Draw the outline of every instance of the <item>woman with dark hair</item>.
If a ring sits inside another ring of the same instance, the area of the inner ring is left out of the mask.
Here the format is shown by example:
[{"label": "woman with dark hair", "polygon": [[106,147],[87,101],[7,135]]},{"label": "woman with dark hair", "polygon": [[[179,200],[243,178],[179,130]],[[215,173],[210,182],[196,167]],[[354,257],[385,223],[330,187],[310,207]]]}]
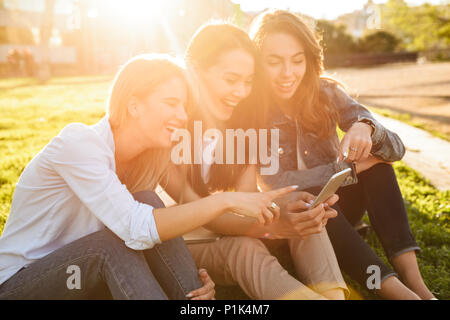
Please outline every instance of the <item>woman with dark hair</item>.
[{"label": "woman with dark hair", "polygon": [[[434,297],[424,283],[418,267],[415,251],[420,250],[412,235],[403,201],[391,162],[400,160],[406,151],[399,137],[379,124],[367,109],[347,95],[336,82],[323,76],[323,59],[322,48],[311,28],[296,15],[287,11],[278,10],[264,12],[254,20],[251,30],[251,37],[260,50],[267,92],[271,102],[266,123],[269,128],[278,128],[280,132],[280,169],[276,175],[262,176],[266,189],[292,184],[300,185],[300,189],[317,193],[333,174],[345,168],[352,168],[352,178],[338,192],[340,200],[336,209],[340,212],[337,217],[328,222],[327,229],[341,268],[365,287],[368,276],[367,271],[371,265],[379,266],[381,273],[381,286],[377,292],[384,298],[429,299]],[[378,258],[351,227],[360,221],[367,209],[372,225],[382,244],[389,259],[403,282],[399,281],[394,272]],[[336,131],[337,124],[346,134],[340,143]]]},{"label": "woman with dark hair", "polygon": [[[278,221],[279,209],[275,209],[270,224],[262,225],[251,219],[236,215],[233,210],[207,224],[207,228],[224,236],[214,242],[188,245],[198,267],[206,268],[215,282],[222,285],[239,284],[245,293],[253,299],[344,299],[347,288],[341,274],[327,234],[320,225],[323,218],[335,216],[336,212],[328,207],[337,201],[337,196],[332,197],[327,204],[310,210],[307,203],[312,197],[306,193],[299,193],[290,205],[289,213],[297,222],[293,228],[284,222]],[[236,155],[240,150],[224,148],[218,136],[224,136],[227,129],[257,129],[259,124],[249,117],[247,104],[256,101],[259,95],[258,89],[259,71],[257,50],[245,31],[235,26],[224,23],[210,23],[198,30],[191,40],[186,53],[186,59],[193,81],[194,91],[197,95],[197,101],[189,112],[188,130],[195,135],[195,124],[201,122],[203,129],[213,133],[202,141],[202,163],[190,165],[187,169],[188,183],[181,189],[181,179],[176,179],[176,169],[165,189],[180,202],[192,201],[222,191],[229,190],[251,192],[258,191],[256,180],[256,165],[249,164],[249,156],[246,150],[246,164],[236,164]],[[289,238],[288,242],[298,278],[291,276],[271,253],[260,239],[269,238],[273,239],[278,238],[274,230],[283,231],[283,238]],[[225,164],[219,160],[221,154],[226,157],[228,152],[234,152],[234,162]],[[178,178],[183,175],[178,171]]]}]

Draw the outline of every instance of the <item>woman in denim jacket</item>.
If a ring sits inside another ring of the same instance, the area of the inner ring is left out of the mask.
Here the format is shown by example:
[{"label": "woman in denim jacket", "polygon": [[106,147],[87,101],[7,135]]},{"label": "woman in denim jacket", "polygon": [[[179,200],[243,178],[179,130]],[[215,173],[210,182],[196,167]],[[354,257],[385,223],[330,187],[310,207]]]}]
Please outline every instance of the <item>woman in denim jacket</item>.
[{"label": "woman in denim jacket", "polygon": [[[324,220],[341,268],[365,287],[368,280],[368,267],[376,264],[381,270],[381,285],[376,292],[386,298],[415,298],[430,299],[434,297],[424,283],[418,267],[415,251],[420,250],[411,232],[406,211],[391,162],[400,160],[406,151],[399,137],[379,124],[366,108],[350,97],[332,80],[321,77],[323,66],[322,48],[310,28],[297,16],[286,11],[277,10],[263,13],[255,20],[250,34],[260,50],[270,104],[265,122],[269,128],[279,128],[280,143],[278,151],[280,166],[279,171],[273,175],[262,176],[266,188],[276,188],[293,184],[316,194],[333,174],[345,168],[352,167],[352,174],[338,191],[340,214],[334,219]],[[351,226],[355,226],[367,211],[373,228],[378,236],[389,259],[403,282],[394,277],[395,273],[376,256]],[[340,143],[336,131],[336,124],[346,133]]]}]

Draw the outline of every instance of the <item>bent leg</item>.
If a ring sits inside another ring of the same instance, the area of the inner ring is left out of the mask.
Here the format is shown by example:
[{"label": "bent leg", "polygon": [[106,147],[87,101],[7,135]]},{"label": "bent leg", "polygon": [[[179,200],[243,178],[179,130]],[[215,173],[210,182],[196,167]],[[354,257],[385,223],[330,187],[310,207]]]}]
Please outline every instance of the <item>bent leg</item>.
[{"label": "bent leg", "polygon": [[[150,249],[143,251],[144,255],[149,266],[163,289],[170,299],[178,300],[182,300],[186,299],[186,295],[191,291],[204,286],[198,276],[198,271],[194,261],[182,237],[178,237],[161,243]],[[162,201],[155,192],[149,191],[132,194],[137,201],[148,204],[156,208],[161,208],[165,207]]]},{"label": "bent leg", "polygon": [[224,285],[228,285],[239,284],[243,291],[251,298],[264,300],[283,299],[313,300],[324,299],[324,297],[309,288],[293,277],[281,266],[276,258],[270,254],[268,250],[260,240],[247,237],[224,237],[215,242],[203,244],[192,244],[188,246],[198,266],[207,269],[213,279],[217,284]]},{"label": "bent leg", "polygon": [[349,295],[349,291],[346,285],[341,272],[332,246],[325,228],[321,233],[312,235],[303,240],[299,239],[292,239],[288,240],[290,251],[294,264],[297,275],[300,281],[305,284],[313,290],[325,296],[327,292],[338,290],[343,293],[342,298]]},{"label": "bent leg", "polygon": [[420,249],[413,236],[409,225],[409,221],[401,192],[392,166],[387,164],[378,164],[373,167],[359,174],[358,177],[361,183],[361,187],[363,191],[364,203],[367,210],[371,224],[379,239],[389,259],[409,251],[419,251]]},{"label": "bent leg", "polygon": [[364,201],[368,211],[370,221],[390,261],[406,285],[419,295],[422,299],[430,299],[434,296],[426,286],[421,276],[416,257],[416,251],[420,251],[420,248],[415,240],[410,228],[408,217],[401,192],[396,177],[395,172],[391,165],[385,164],[378,164],[373,167],[363,172],[359,175],[364,197]]},{"label": "bent leg", "polygon": [[203,286],[198,274],[197,267],[183,239],[179,237],[164,242],[151,249],[144,251],[145,258],[152,271],[156,276],[160,284],[170,299],[179,300],[185,300],[188,293]]},{"label": "bent leg", "polygon": [[[370,266],[378,267],[380,271],[381,282],[396,273],[381,260],[367,243],[361,237],[345,217],[342,213],[339,206],[336,203],[333,207],[338,213],[336,217],[328,220],[326,229],[336,255],[341,270],[347,274],[353,279],[357,281],[362,287],[367,287],[367,280],[370,276],[367,271]],[[312,188],[307,191],[313,194],[318,194],[320,190],[316,188]]]},{"label": "bent leg", "polygon": [[[142,253],[126,247],[123,241],[106,228],[81,238],[58,249],[46,256],[36,261],[20,271],[0,286],[0,299],[88,299],[96,288],[106,285],[114,299],[152,299],[165,300],[167,297],[157,282],[148,266]],[[80,289],[70,286],[71,281],[70,266],[76,266],[71,268],[79,269]]]}]

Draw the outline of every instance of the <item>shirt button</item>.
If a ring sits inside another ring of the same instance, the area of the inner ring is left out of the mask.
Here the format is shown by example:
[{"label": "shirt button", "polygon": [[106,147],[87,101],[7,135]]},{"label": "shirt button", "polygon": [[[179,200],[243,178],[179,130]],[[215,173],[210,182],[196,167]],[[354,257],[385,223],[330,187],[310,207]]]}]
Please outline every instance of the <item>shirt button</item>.
[{"label": "shirt button", "polygon": [[281,155],[285,154],[284,153],[284,150],[281,146],[278,150],[278,154]]}]

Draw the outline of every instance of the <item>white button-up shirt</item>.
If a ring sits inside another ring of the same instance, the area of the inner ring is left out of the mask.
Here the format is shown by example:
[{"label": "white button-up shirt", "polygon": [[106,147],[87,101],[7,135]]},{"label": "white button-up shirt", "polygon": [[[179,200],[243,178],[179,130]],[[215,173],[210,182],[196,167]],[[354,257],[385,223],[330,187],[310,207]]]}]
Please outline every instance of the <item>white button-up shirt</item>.
[{"label": "white button-up shirt", "polygon": [[114,139],[108,119],[104,117],[101,121],[92,126],[76,123],[68,125],[42,150],[36,155],[24,170],[17,184],[13,198],[10,213],[0,240],[0,284],[7,280],[23,267],[61,247],[82,237],[107,227],[123,240],[128,247],[139,250],[151,248],[160,241],[153,214],[153,207],[136,201],[119,179],[115,172]]}]

